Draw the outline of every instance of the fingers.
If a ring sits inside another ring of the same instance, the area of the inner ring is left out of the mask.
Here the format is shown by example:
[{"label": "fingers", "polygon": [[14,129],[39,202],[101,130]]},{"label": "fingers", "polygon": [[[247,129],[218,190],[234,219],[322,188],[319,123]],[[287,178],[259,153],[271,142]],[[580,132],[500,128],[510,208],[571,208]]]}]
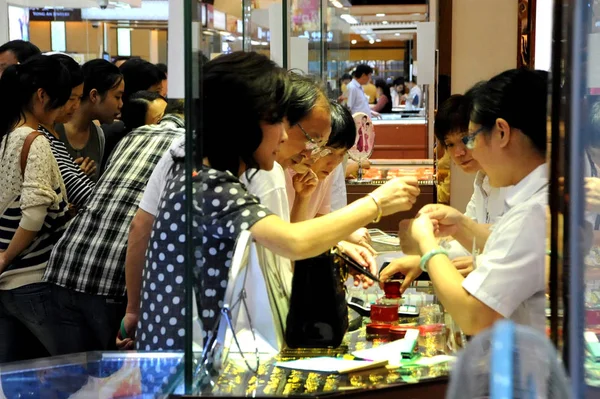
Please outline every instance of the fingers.
[{"label": "fingers", "polygon": [[84,160],[84,158],[82,157],[75,159],[74,162],[79,165],[81,165]]},{"label": "fingers", "polygon": [[411,284],[414,280],[410,275],[406,276],[405,277],[400,288],[400,293],[402,294],[409,288]]},{"label": "fingers", "polygon": [[85,172],[86,174],[86,175],[90,176],[94,174],[95,173],[97,169],[95,165],[94,165]]}]

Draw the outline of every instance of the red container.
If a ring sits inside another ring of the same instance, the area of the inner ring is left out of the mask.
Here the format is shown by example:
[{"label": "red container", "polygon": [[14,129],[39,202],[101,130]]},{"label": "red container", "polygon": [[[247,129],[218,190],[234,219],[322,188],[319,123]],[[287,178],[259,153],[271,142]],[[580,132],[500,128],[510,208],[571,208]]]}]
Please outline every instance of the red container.
[{"label": "red container", "polygon": [[375,303],[371,305],[370,316],[372,323],[377,324],[390,324],[397,323],[399,319],[398,311],[399,307],[398,303],[394,304],[389,304]]}]

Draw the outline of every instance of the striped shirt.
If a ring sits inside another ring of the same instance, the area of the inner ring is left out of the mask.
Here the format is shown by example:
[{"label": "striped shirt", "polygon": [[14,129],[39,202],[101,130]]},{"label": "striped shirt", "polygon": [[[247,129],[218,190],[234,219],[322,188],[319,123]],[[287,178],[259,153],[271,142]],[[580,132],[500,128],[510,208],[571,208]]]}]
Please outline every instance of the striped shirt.
[{"label": "striped shirt", "polygon": [[78,208],[84,205],[90,197],[93,191],[95,184],[82,170],[74,161],[63,142],[57,138],[40,124],[38,130],[42,132],[48,140],[50,144],[52,152],[56,160],[66,188],[69,201]]},{"label": "striped shirt", "polygon": [[44,280],[76,291],[90,294],[117,297],[125,295],[125,260],[129,228],[151,174],[164,152],[168,150],[173,140],[184,136],[183,121],[175,115],[166,115],[159,125],[143,126],[132,131],[119,143],[109,161],[106,171],[97,183],[93,196],[72,221],[61,239],[54,248],[44,276]]}]

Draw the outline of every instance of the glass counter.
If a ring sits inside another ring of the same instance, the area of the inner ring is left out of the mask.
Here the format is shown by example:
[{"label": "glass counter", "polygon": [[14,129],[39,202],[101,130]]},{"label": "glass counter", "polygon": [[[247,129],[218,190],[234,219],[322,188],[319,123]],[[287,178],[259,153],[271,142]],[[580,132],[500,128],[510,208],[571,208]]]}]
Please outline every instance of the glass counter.
[{"label": "glass counter", "polygon": [[0,369],[0,398],[91,398],[152,398],[176,391],[176,382],[182,373],[183,353],[151,352],[142,353],[132,352],[90,352],[21,362],[2,365]]}]

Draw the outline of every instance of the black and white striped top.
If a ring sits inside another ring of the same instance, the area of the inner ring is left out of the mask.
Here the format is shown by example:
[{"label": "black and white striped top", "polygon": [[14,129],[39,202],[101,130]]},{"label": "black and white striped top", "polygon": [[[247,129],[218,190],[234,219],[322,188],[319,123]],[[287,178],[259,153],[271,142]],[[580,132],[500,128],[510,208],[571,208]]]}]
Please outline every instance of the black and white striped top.
[{"label": "black and white striped top", "polygon": [[50,133],[47,129],[40,125],[39,129],[45,136],[48,140],[50,144],[52,152],[56,160],[65,185],[70,203],[78,207],[83,206],[91,196],[95,186],[95,184],[82,170],[74,161],[63,142]]}]

